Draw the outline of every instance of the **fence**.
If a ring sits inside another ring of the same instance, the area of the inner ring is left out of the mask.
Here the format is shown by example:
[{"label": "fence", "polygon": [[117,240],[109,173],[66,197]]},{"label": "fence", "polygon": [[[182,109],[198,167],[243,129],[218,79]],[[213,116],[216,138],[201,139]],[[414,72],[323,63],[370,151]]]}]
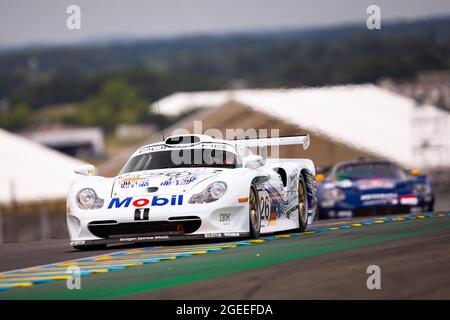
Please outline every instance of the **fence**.
[{"label": "fence", "polygon": [[59,238],[68,238],[66,223],[65,205],[65,200],[58,201],[36,203],[16,204],[6,206],[0,206],[0,243],[13,242],[30,241]]}]

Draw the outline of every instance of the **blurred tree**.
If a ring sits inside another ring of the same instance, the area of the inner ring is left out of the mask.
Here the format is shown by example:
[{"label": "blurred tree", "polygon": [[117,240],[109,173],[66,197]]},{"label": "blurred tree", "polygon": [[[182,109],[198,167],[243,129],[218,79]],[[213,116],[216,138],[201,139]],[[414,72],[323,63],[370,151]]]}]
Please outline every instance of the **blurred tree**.
[{"label": "blurred tree", "polygon": [[80,123],[87,126],[96,125],[103,127],[106,131],[111,132],[120,123],[129,123],[127,124],[137,123],[147,118],[148,108],[148,104],[138,93],[134,87],[130,86],[127,82],[119,78],[107,80],[102,86],[100,91],[97,95],[89,97],[85,102],[81,104],[78,113]]},{"label": "blurred tree", "polygon": [[0,126],[13,131],[22,129],[32,124],[33,120],[32,119],[31,109],[29,105],[24,103],[20,103],[13,106],[9,112],[0,113]]},{"label": "blurred tree", "polygon": [[[385,24],[382,30],[374,32],[356,25],[307,30],[271,32],[217,36],[197,36],[163,40],[143,40],[99,46],[86,45],[65,47],[29,48],[0,52],[0,99],[6,98],[14,105],[25,103],[38,112],[48,106],[72,103],[83,105],[76,114],[65,115],[54,122],[103,126],[111,131],[119,122],[132,123],[136,122],[156,124],[160,127],[166,126],[176,120],[147,113],[147,105],[139,100],[154,101],[177,91],[216,90],[229,89],[230,79],[241,79],[250,87],[292,87],[375,82],[384,78],[391,78],[398,81],[413,80],[418,73],[431,70],[450,70],[450,17],[439,17],[417,21]],[[33,116],[33,123],[52,120]],[[29,61],[38,61],[39,68],[30,68]],[[0,114],[0,124],[10,121]]]}]

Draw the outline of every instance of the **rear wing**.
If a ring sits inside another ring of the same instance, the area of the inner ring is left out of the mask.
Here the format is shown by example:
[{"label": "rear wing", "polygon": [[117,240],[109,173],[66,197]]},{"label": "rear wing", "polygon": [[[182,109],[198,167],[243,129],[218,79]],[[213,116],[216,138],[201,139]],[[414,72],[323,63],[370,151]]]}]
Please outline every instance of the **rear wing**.
[{"label": "rear wing", "polygon": [[238,148],[247,147],[251,148],[252,147],[258,147],[263,148],[271,146],[290,145],[302,145],[304,150],[308,148],[310,144],[310,139],[309,135],[301,135],[297,136],[281,137],[272,138],[268,138],[246,139],[230,141],[232,143]]}]

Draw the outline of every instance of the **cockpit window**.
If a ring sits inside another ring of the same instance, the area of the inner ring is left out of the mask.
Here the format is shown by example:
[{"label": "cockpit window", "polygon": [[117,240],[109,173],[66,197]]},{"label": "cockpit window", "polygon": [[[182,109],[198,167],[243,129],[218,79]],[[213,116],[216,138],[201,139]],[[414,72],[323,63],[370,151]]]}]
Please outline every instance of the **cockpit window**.
[{"label": "cockpit window", "polygon": [[228,151],[217,149],[177,149],[175,150],[168,150],[151,152],[135,156],[129,160],[122,170],[121,174],[125,173],[149,170],[171,168],[198,167],[231,168],[235,168],[240,166],[236,154]]},{"label": "cockpit window", "polygon": [[337,181],[348,180],[354,181],[362,179],[401,179],[405,178],[404,172],[397,166],[393,164],[389,163],[354,163],[340,166],[335,172],[335,178]]}]

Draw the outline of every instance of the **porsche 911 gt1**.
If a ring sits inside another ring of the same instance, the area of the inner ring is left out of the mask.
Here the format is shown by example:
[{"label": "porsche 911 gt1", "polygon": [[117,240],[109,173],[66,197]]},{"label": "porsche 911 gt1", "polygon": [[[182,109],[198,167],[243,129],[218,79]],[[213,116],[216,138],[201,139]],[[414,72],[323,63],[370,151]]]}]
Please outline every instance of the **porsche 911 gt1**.
[{"label": "porsche 911 gt1", "polygon": [[264,148],[281,145],[302,145],[305,150],[309,145],[309,136],[237,140],[223,140],[204,135],[180,135],[169,137],[161,142],[141,147],[132,155],[118,175],[112,178],[94,176],[94,166],[86,165],[76,171],[80,176],[72,186],[67,199],[67,221],[71,245],[78,249],[97,249],[112,243],[126,243],[186,239],[197,239],[249,237],[255,238],[262,234],[293,229],[303,231],[314,218],[316,205],[315,168],[310,159],[268,159],[252,152],[252,148]]}]

